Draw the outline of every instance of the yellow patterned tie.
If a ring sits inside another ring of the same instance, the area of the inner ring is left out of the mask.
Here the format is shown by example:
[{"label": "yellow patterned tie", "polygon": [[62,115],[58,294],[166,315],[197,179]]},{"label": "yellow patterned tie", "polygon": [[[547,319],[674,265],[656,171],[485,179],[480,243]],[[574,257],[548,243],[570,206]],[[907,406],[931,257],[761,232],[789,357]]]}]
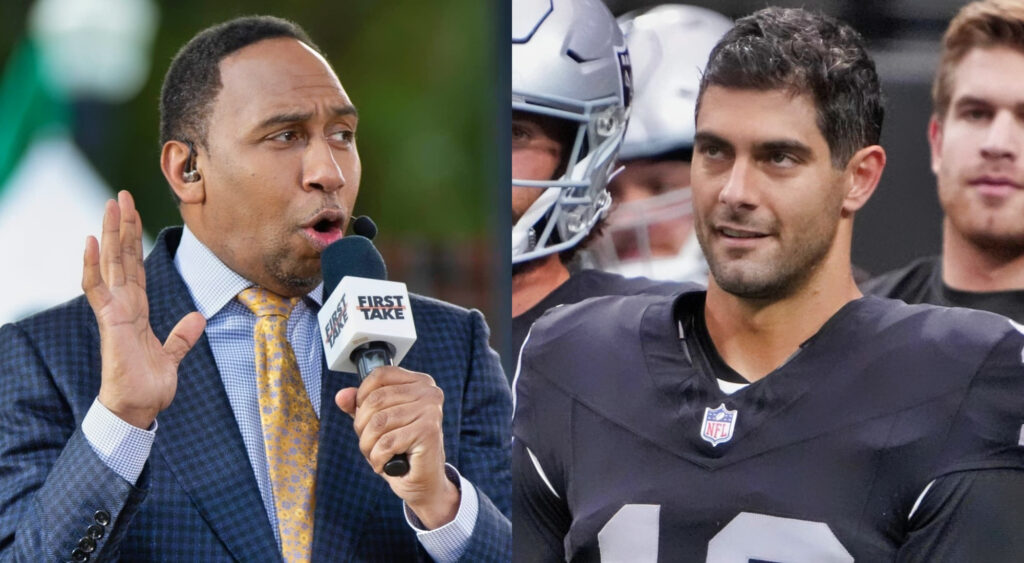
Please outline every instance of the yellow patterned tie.
[{"label": "yellow patterned tie", "polygon": [[261,288],[253,287],[240,292],[237,299],[259,317],[254,328],[255,355],[260,413],[268,465],[273,492],[284,559],[289,562],[309,561],[313,533],[314,493],[319,424],[300,375],[293,349],[287,340],[287,319],[298,298],[288,299]]}]

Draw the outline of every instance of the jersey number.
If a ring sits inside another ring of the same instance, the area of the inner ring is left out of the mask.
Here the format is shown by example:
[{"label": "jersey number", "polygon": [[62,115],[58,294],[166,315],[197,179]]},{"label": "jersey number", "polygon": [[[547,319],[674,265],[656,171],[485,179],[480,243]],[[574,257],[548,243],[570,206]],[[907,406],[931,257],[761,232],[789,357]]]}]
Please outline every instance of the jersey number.
[{"label": "jersey number", "polygon": [[[746,563],[754,561],[797,563],[852,563],[854,559],[825,523],[742,512],[712,538],[708,545],[707,563]],[[626,504],[605,525],[597,536],[602,562],[656,563],[658,559],[658,548],[660,505]]]}]

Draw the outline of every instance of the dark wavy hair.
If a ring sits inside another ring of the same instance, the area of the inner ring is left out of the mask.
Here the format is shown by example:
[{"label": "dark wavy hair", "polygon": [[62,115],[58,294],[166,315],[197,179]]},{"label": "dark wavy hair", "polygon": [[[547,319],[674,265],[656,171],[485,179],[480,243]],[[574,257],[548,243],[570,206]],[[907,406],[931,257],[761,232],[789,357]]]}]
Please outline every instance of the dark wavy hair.
[{"label": "dark wavy hair", "polygon": [[711,85],[737,89],[772,90],[785,89],[796,95],[809,94],[815,102],[818,126],[829,146],[832,164],[837,168],[843,168],[856,151],[879,142],[884,116],[883,98],[874,62],[867,52],[862,38],[854,29],[834,18],[805,10],[770,7],[738,20],[735,25],[713,49],[700,84],[696,114],[705,91]]}]

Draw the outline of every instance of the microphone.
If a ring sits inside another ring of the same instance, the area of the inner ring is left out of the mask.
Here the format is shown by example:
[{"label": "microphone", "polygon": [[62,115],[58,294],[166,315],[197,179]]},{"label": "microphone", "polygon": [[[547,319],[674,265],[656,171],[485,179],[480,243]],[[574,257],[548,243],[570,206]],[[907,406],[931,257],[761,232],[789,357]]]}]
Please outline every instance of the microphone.
[{"label": "microphone", "polygon": [[[361,380],[366,378],[375,368],[400,362],[417,338],[405,283],[386,280],[387,274],[383,259],[368,237],[351,234],[329,245],[321,255],[325,300],[318,317],[327,363],[332,371],[358,372]],[[409,470],[407,455],[403,453],[394,455],[384,466],[384,472],[391,476],[404,476]],[[376,227],[369,218],[359,217],[353,228],[359,228],[360,220],[365,218],[375,235]]]},{"label": "microphone", "polygon": [[378,231],[377,227],[373,220],[368,216],[363,215],[355,218],[352,228],[354,234],[364,237],[371,240],[374,239]]}]

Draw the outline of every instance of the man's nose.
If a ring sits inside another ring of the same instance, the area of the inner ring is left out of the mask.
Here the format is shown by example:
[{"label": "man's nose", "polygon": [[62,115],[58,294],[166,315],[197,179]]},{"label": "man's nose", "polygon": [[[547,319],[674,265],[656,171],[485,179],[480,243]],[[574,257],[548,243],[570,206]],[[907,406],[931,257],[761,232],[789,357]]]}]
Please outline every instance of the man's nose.
[{"label": "man's nose", "polygon": [[346,180],[335,156],[334,151],[326,139],[318,139],[310,142],[303,157],[303,187],[310,190],[315,189],[326,191],[335,191],[345,186]]}]

